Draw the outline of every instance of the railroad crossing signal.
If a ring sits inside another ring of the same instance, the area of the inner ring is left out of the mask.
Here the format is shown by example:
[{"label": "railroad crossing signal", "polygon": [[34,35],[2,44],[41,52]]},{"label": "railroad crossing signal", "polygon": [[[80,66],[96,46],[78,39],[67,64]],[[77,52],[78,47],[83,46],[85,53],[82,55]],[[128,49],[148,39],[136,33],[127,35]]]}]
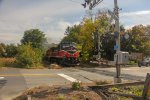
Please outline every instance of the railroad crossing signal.
[{"label": "railroad crossing signal", "polygon": [[85,4],[84,2],[82,5],[85,9],[88,4],[90,10],[91,10],[97,5],[103,1],[104,0],[85,0]]}]

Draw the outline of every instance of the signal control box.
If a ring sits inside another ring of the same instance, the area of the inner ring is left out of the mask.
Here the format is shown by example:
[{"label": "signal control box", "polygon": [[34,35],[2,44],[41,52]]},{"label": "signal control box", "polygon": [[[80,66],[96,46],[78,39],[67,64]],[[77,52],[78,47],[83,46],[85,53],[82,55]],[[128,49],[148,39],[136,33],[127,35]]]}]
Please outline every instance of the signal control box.
[{"label": "signal control box", "polygon": [[118,64],[128,64],[129,60],[129,53],[127,52],[120,51],[118,52],[114,55],[114,64],[115,62],[115,65],[118,60]]}]

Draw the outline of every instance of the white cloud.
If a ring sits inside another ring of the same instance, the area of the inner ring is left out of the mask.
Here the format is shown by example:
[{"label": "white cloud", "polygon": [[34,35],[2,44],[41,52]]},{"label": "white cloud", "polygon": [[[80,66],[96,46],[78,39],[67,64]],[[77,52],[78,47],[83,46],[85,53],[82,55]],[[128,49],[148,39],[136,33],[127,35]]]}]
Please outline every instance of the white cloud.
[{"label": "white cloud", "polygon": [[[10,43],[11,42],[16,43],[20,43],[19,42],[23,35],[23,32],[28,29],[34,28],[38,28],[45,33],[48,39],[52,42],[59,42],[60,40],[64,35],[65,30],[67,26],[71,26],[75,24],[79,24],[80,21],[85,14],[85,9],[81,6],[80,2],[84,2],[84,0],[79,0],[75,3],[70,0],[41,0],[16,0],[12,1],[10,0],[6,0],[1,4],[0,15],[0,42]],[[150,11],[148,10],[142,10],[144,11],[139,11],[126,13],[126,12],[120,14],[120,21],[126,26],[124,27],[129,27],[133,25],[140,24],[149,24],[150,22]],[[113,9],[113,0],[104,0],[100,5],[93,9],[102,8],[106,8]],[[128,9],[129,5],[133,5],[137,0],[130,0],[123,1],[123,0],[118,2],[122,4],[119,6],[123,6],[123,7]],[[142,2],[144,1],[142,0],[138,0],[140,3],[137,4],[143,3]]]},{"label": "white cloud", "polygon": [[129,12],[122,13],[120,14],[120,18],[121,22],[125,25],[126,28],[130,28],[134,26],[135,25],[141,24],[146,25],[150,24],[150,16],[149,18],[150,14],[150,11],[149,10],[145,10],[143,11]]},{"label": "white cloud", "polygon": [[2,42],[7,44],[16,43],[14,44],[20,43],[20,38],[21,40],[22,35],[18,35],[10,33],[2,33],[4,34],[0,34],[0,42]]},{"label": "white cloud", "polygon": [[55,25],[49,27],[49,28],[46,32],[46,37],[49,37],[47,38],[51,40],[48,41],[54,42],[54,41],[58,43],[58,42],[62,41],[61,40],[65,35],[64,34],[66,30],[66,29],[68,26],[72,26],[76,24],[76,25],[80,23],[78,22],[71,23],[66,21],[60,20],[62,21],[57,21],[59,22],[55,23]]},{"label": "white cloud", "polygon": [[143,15],[141,16],[145,15],[143,16],[148,15],[150,14],[150,11],[146,10],[147,11],[138,11],[132,12],[122,13],[121,16],[125,17],[129,17],[132,16],[130,17],[135,16]]},{"label": "white cloud", "polygon": [[[12,12],[11,9],[7,10],[9,12],[2,13],[0,17],[0,35],[2,35],[5,33],[9,33],[9,35],[12,34],[11,39],[12,41],[16,40],[15,43],[19,42],[20,41],[19,39],[15,39],[17,34],[23,35],[23,32],[28,29],[34,28],[38,28],[44,32],[48,38],[52,38],[52,42],[56,42],[60,40],[56,40],[61,38],[65,35],[64,34],[66,27],[72,25],[72,23],[76,23],[76,21],[67,21],[68,19],[66,18],[71,17],[75,20],[75,16],[74,15],[83,11],[84,13],[84,9],[82,10],[81,11],[82,6],[79,4],[80,5],[74,4],[76,5],[67,6],[71,3],[72,5],[72,2],[65,0],[63,0],[63,3],[58,3],[58,1],[48,1],[41,4],[36,3],[30,6],[26,6],[16,9],[14,7]],[[10,41],[10,38],[7,38],[7,35],[4,35],[0,42],[5,42]],[[6,6],[6,7],[10,6],[11,8],[11,5]],[[81,16],[80,14],[79,17]],[[81,18],[76,18],[79,19]],[[20,38],[21,40],[21,37]]]}]

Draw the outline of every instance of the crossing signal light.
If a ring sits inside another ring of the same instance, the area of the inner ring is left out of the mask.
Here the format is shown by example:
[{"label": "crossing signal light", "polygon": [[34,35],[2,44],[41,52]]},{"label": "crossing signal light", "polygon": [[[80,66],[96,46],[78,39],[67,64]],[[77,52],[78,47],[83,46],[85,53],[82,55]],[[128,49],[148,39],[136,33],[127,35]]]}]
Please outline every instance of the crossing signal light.
[{"label": "crossing signal light", "polygon": [[93,6],[93,5],[94,4],[90,3],[89,9],[92,10]]},{"label": "crossing signal light", "polygon": [[89,5],[91,1],[92,0],[85,0],[85,2]]},{"label": "crossing signal light", "polygon": [[86,3],[82,4],[81,4],[85,9],[86,7]]},{"label": "crossing signal light", "polygon": [[94,0],[93,3],[93,5],[96,5],[97,1],[96,3],[96,0]]}]

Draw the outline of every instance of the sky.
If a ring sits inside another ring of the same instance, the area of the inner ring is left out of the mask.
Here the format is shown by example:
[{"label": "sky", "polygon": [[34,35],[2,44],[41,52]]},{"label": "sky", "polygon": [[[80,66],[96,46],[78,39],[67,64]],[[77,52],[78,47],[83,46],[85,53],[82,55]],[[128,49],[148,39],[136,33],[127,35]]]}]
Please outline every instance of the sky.
[{"label": "sky", "polygon": [[[67,26],[71,26],[77,24],[79,24],[88,11],[88,8],[84,8],[80,5],[85,1],[83,0],[0,0],[0,43],[2,42],[8,44],[12,43],[16,44],[19,43],[23,36],[25,30],[34,29],[32,28],[38,29],[44,32],[49,43],[59,43],[64,36],[65,31]],[[150,0],[118,0],[118,4],[120,9],[121,7],[120,14],[120,23],[126,27],[124,28],[130,28],[135,25],[141,24],[145,25],[150,24]],[[113,11],[114,5],[114,0],[103,0],[103,2],[101,3],[93,9],[93,13],[98,9],[108,9]]]}]

